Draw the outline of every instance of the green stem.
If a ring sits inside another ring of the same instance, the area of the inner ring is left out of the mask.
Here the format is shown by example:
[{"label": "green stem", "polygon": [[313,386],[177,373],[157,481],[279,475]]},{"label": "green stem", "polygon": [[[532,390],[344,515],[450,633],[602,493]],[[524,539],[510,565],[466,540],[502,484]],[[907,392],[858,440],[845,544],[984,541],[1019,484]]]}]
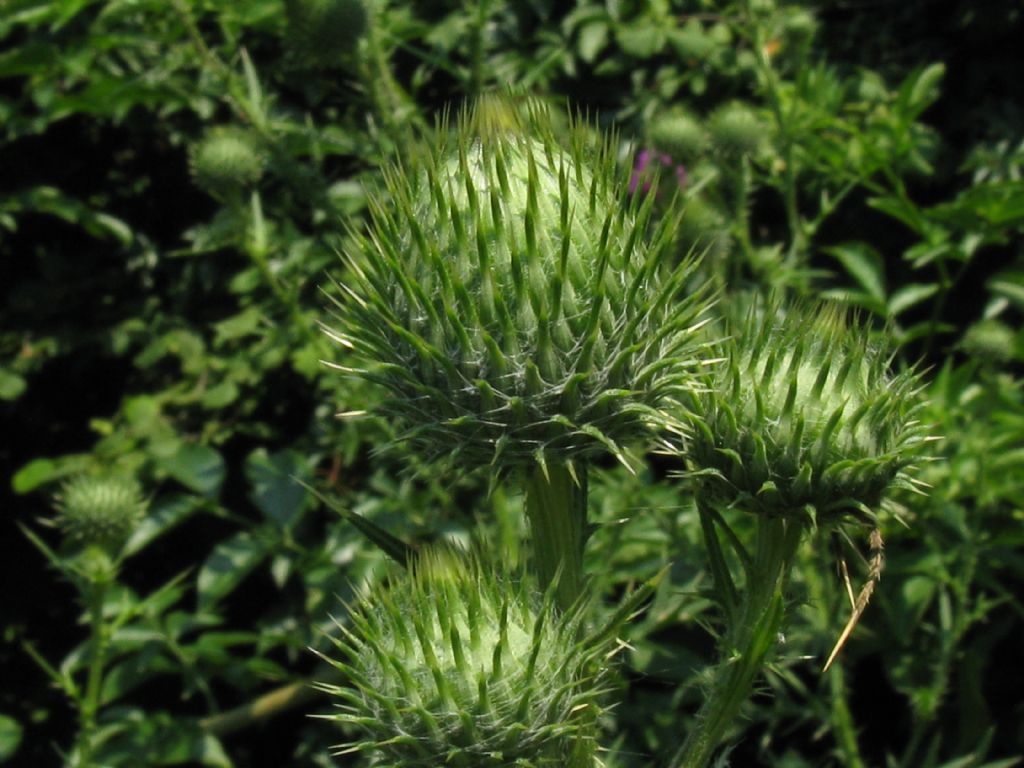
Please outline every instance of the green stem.
[{"label": "green stem", "polygon": [[675,768],[702,768],[708,764],[730,725],[749,696],[756,678],[769,652],[774,647],[784,612],[783,589],[789,569],[803,532],[801,524],[781,518],[760,517],[757,522],[756,550],[747,574],[745,589],[738,609],[722,640],[722,659],[696,721],[683,746],[670,763]]},{"label": "green stem", "polygon": [[103,612],[108,583],[101,581],[90,585],[89,605],[90,631],[90,656],[86,687],[79,711],[80,731],[80,765],[89,767],[92,763],[92,748],[96,729],[105,662],[107,640]]},{"label": "green stem", "polygon": [[477,14],[472,44],[472,59],[471,80],[469,92],[474,100],[478,98],[483,90],[484,78],[483,72],[484,62],[484,37],[486,26],[490,11],[490,3],[485,0],[477,3]]},{"label": "green stem", "polygon": [[525,492],[526,513],[531,527],[531,541],[540,587],[545,590],[557,577],[556,602],[563,611],[569,609],[583,593],[584,580],[582,563],[586,532],[587,500],[587,478],[585,465],[577,464],[574,474],[567,463],[533,467],[526,481]]}]

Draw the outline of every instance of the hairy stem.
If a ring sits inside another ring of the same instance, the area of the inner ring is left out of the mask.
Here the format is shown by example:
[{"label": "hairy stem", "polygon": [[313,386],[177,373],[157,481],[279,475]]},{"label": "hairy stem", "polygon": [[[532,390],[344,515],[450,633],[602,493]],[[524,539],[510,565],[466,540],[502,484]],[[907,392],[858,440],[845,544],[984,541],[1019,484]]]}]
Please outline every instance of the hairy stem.
[{"label": "hairy stem", "polygon": [[80,735],[80,765],[85,766],[92,766],[92,751],[96,728],[105,663],[107,636],[103,613],[107,587],[107,582],[99,581],[90,585],[90,590],[88,607],[90,624],[89,662],[85,692],[81,701],[79,713]]},{"label": "hairy stem", "polygon": [[[557,579],[555,600],[560,609],[567,610],[574,605],[584,592],[583,553],[587,532],[587,477],[585,464],[576,464],[574,472],[567,463],[533,467],[525,485],[525,507],[531,530],[530,537],[539,584],[543,590]],[[597,743],[591,738],[580,737],[572,745],[566,760],[566,768],[594,768]],[[581,717],[593,717],[588,713],[581,713]]]},{"label": "hairy stem", "polygon": [[671,763],[674,768],[702,768],[708,764],[728,728],[749,696],[755,681],[769,652],[774,647],[784,612],[783,589],[789,569],[802,535],[802,525],[780,518],[760,517],[757,523],[756,549],[747,573],[746,585],[737,610],[721,641],[722,659],[696,721],[684,744]]}]

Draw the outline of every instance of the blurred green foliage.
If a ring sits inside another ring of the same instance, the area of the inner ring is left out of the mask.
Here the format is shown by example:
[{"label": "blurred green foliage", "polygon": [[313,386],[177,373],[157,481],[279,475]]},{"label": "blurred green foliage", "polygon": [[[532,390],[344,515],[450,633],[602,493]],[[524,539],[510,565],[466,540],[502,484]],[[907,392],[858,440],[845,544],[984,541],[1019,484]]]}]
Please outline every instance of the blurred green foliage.
[{"label": "blurred green foliage", "polygon": [[[465,537],[480,525],[513,554],[522,534],[518,498],[487,492],[487,477],[438,471],[392,440],[390,424],[334,414],[364,411],[381,395],[320,363],[345,364],[345,355],[320,330],[349,229],[358,228],[381,166],[412,150],[443,112],[486,90],[513,86],[587,111],[620,142],[624,199],[638,151],[664,155],[661,204],[686,206],[675,255],[704,249],[703,277],[725,293],[768,289],[847,302],[899,345],[896,367],[923,366],[937,458],[922,469],[932,489],[884,524],[889,565],[839,665],[823,676],[819,669],[848,613],[838,561],[859,585],[865,541],[820,538],[804,550],[784,645],[734,738],[733,764],[779,766],[1011,766],[1024,754],[1024,679],[1016,656],[1024,642],[1024,398],[1020,389],[1024,356],[1024,113],[1011,88],[1024,81],[1015,46],[1024,22],[1016,3],[910,2],[887,21],[879,3],[677,0],[557,3],[352,0],[7,0],[0,8],[0,411],[5,426],[0,455],[10,495],[3,505],[4,631],[0,652],[0,763],[228,766],[366,764],[328,754],[345,736],[301,714],[327,707],[303,686],[345,601],[387,572],[383,555],[348,522],[353,512],[406,542]],[[660,765],[678,745],[697,706],[716,622],[695,508],[665,460],[653,455],[639,478],[609,467],[594,480],[590,514],[598,524],[587,553],[595,584],[609,602],[672,562],[653,604],[630,626],[620,705],[607,720],[608,765]],[[149,512],[118,555],[117,579],[101,594],[100,625],[89,626],[91,589],[60,545],[49,500],[67,479],[106,470],[136,477],[150,500]],[[291,707],[235,709],[297,681]],[[914,36],[925,16],[944,19],[949,38]],[[967,96],[989,81],[1005,83],[974,107]]]}]

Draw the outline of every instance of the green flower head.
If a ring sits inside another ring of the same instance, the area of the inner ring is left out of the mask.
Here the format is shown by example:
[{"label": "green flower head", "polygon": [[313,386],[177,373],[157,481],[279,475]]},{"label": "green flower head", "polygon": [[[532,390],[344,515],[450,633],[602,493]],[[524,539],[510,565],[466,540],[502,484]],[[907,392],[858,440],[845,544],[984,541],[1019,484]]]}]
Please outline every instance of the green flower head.
[{"label": "green flower head", "polygon": [[350,686],[320,685],[343,702],[342,712],[326,718],[359,728],[361,737],[342,752],[374,752],[378,765],[408,768],[446,765],[473,768],[565,766],[567,756],[579,739],[593,740],[600,698],[606,689],[606,659],[614,631],[606,631],[581,640],[580,608],[560,615],[554,608],[552,589],[545,598],[532,592],[521,579],[508,573],[495,574],[475,555],[443,547],[425,550],[398,580],[373,590],[352,612],[350,628],[339,624],[344,638],[335,640],[344,660],[329,660],[350,682]]},{"label": "green flower head", "polygon": [[96,546],[106,552],[116,553],[145,516],[147,503],[138,484],[131,478],[114,475],[102,476],[81,476],[67,483],[56,497],[57,522],[67,539],[77,546],[87,547]]},{"label": "green flower head", "polygon": [[724,359],[709,377],[706,391],[692,397],[695,427],[686,451],[703,492],[717,502],[766,515],[805,517],[809,512],[822,520],[849,514],[870,519],[893,484],[913,485],[906,471],[925,438],[923,425],[915,418],[920,408],[918,379],[913,373],[891,373],[888,352],[869,340],[865,331],[848,325],[843,309],[831,307],[784,309],[777,301],[771,300],[732,313],[727,319]]},{"label": "green flower head", "polygon": [[648,418],[675,393],[688,387],[699,355],[696,329],[705,304],[700,294],[683,295],[695,263],[672,264],[667,254],[677,220],[652,221],[653,196],[631,201],[609,143],[595,142],[584,124],[573,122],[567,148],[556,139],[551,113],[535,102],[517,110],[507,98],[492,97],[483,100],[409,166],[387,171],[383,191],[372,203],[369,232],[357,236],[335,338],[366,360],[363,374],[391,391],[384,414],[398,418],[426,454],[452,454],[472,465],[492,463],[504,466],[544,460],[547,455],[569,460],[607,449],[624,461],[623,443],[645,436]]}]

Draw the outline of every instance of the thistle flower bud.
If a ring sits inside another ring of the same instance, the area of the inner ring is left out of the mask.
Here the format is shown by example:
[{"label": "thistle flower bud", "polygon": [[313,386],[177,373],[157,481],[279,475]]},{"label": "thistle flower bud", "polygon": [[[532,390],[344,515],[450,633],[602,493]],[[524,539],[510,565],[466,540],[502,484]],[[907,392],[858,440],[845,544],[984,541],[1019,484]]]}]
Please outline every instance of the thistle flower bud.
[{"label": "thistle flower bud", "polygon": [[249,187],[259,181],[263,171],[263,161],[256,139],[252,133],[242,128],[231,126],[222,126],[211,129],[198,144],[193,147],[190,154],[190,163],[195,183],[203,190],[216,197],[221,197]]},{"label": "thistle flower bud", "polygon": [[334,640],[346,660],[330,661],[351,682],[351,686],[319,686],[345,702],[343,713],[326,717],[361,729],[361,739],[342,750],[375,752],[380,764],[408,768],[447,765],[478,768],[514,766],[565,766],[568,753],[580,739],[592,739],[604,682],[605,661],[614,632],[603,632],[581,641],[580,609],[560,614],[553,608],[553,590],[542,599],[512,575],[492,573],[477,556],[444,548],[423,551],[406,574],[393,583],[376,588],[351,614],[351,630],[339,624],[344,639]]},{"label": "thistle flower bud", "polygon": [[650,140],[658,150],[666,152],[676,159],[684,163],[692,163],[702,154],[707,145],[707,137],[703,127],[697,120],[687,114],[676,112],[669,112],[656,118],[649,127]]},{"label": "thistle flower bud", "polygon": [[624,461],[620,443],[646,435],[646,420],[673,393],[688,386],[696,356],[696,324],[705,304],[700,295],[681,295],[694,266],[692,260],[677,266],[665,263],[676,220],[652,223],[653,196],[630,200],[609,143],[595,146],[582,124],[573,124],[567,150],[556,141],[549,112],[536,102],[517,112],[505,99],[486,99],[412,166],[387,171],[384,191],[372,202],[370,232],[357,237],[346,301],[340,302],[342,330],[334,336],[371,364],[362,373],[391,391],[384,414],[401,419],[426,454],[454,453],[471,464],[542,462],[549,453],[564,461],[607,449]]},{"label": "thistle flower bud", "polygon": [[288,42],[293,51],[305,62],[312,65],[329,65],[337,62],[340,56],[353,50],[358,40],[366,30],[368,20],[367,13],[363,0],[285,0],[285,9],[288,25]]},{"label": "thistle flower bud", "polygon": [[724,105],[715,110],[708,119],[708,128],[713,145],[723,155],[728,158],[739,158],[749,156],[755,156],[763,151],[768,128],[753,110],[743,102],[733,102]]},{"label": "thistle flower bud", "polygon": [[97,547],[107,553],[116,553],[145,516],[147,505],[139,486],[134,480],[120,476],[105,476],[81,476],[67,483],[55,500],[55,506],[58,512],[57,522],[68,540],[77,546],[87,547]]},{"label": "thistle flower bud", "polygon": [[725,359],[710,378],[708,389],[694,398],[695,427],[688,454],[703,491],[716,501],[765,515],[803,517],[810,512],[825,520],[848,514],[869,519],[891,486],[912,484],[905,471],[924,440],[923,427],[914,417],[919,410],[917,377],[911,373],[891,374],[888,353],[869,341],[865,332],[848,326],[841,308],[799,308],[784,312],[773,300],[764,306],[753,306],[744,313],[734,312],[728,322],[731,339],[724,352]]}]

